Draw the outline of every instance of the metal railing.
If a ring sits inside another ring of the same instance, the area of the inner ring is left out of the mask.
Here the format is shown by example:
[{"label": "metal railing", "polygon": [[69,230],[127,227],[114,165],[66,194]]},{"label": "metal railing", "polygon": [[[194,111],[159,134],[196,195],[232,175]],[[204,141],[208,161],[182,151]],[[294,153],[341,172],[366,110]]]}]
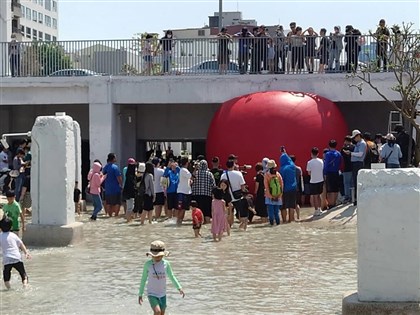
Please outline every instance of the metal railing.
[{"label": "metal railing", "polygon": [[[226,74],[261,74],[270,73],[289,74],[357,71],[361,66],[377,62],[377,55],[378,44],[373,36],[344,36],[334,43],[329,37],[314,37],[310,39],[303,37],[290,39],[279,37],[236,37],[188,39],[160,39],[98,40],[45,42],[40,41],[26,42],[0,42],[0,76],[33,77],[58,76],[126,75],[199,75]],[[387,56],[384,60],[391,58],[389,49],[381,53]],[[381,69],[386,70],[386,66]]]}]

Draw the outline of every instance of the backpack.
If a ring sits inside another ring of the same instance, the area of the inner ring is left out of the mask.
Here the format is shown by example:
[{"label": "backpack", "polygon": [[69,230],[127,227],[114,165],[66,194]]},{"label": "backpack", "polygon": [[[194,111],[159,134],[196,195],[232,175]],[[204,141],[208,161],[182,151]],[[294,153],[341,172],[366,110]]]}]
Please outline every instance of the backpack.
[{"label": "backpack", "polygon": [[282,192],[280,182],[277,176],[273,176],[270,180],[269,183],[269,187],[270,193],[273,197],[274,198],[278,198],[281,196]]},{"label": "backpack", "polygon": [[146,191],[145,184],[145,175],[144,175],[140,178],[138,178],[135,186],[136,188],[136,192],[138,196],[142,197],[144,196]]},{"label": "backpack", "polygon": [[379,153],[377,147],[378,146],[374,143],[371,144],[370,142],[368,143],[367,141],[366,151],[366,155],[364,160],[364,164],[367,166],[369,166],[373,163],[378,163],[379,161]]}]

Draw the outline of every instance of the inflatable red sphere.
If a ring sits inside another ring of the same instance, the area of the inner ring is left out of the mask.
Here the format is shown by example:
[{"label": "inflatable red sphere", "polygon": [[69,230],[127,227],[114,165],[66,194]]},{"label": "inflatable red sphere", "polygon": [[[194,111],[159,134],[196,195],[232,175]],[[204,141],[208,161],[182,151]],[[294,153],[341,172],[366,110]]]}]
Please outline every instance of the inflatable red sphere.
[{"label": "inflatable red sphere", "polygon": [[208,131],[206,147],[208,157],[218,156],[224,168],[228,155],[233,153],[238,156],[240,165],[248,164],[253,166],[246,176],[246,180],[252,190],[255,173],[254,165],[265,157],[275,160],[279,167],[280,147],[284,145],[288,154],[294,154],[297,158],[297,164],[305,171],[307,162],[310,158],[311,147],[319,147],[321,159],[323,150],[331,139],[336,139],[340,149],[344,138],[348,133],[347,123],[337,106],[331,101],[315,94],[297,92],[277,91],[269,91],[250,94],[235,98],[224,103],[215,114]]}]

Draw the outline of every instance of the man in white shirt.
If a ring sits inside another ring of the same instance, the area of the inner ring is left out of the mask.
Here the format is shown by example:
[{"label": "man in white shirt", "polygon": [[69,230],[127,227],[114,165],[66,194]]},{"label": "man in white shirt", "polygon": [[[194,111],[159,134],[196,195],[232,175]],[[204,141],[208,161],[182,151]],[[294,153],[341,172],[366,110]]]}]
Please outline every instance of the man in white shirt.
[{"label": "man in white shirt", "polygon": [[164,173],[164,171],[160,166],[160,158],[156,157],[155,156],[152,160],[152,164],[154,165],[154,185],[155,199],[154,203],[155,217],[156,220],[160,218],[163,206],[165,202],[164,190],[161,183],[161,179]]},{"label": "man in white shirt", "polygon": [[1,147],[2,149],[0,153],[0,171],[4,169],[8,169],[9,167],[9,160],[8,156],[7,149],[3,147]]},{"label": "man in white shirt", "polygon": [[226,164],[228,170],[223,173],[221,177],[221,181],[222,180],[224,179],[229,181],[230,188],[229,189],[232,199],[233,202],[238,200],[241,198],[235,198],[233,192],[237,191],[242,190],[245,188],[245,181],[243,176],[241,172],[236,170],[234,170],[235,165],[234,161],[229,160]]},{"label": "man in white shirt", "polygon": [[187,170],[189,162],[188,157],[183,157],[181,160],[181,167],[179,175],[179,182],[177,190],[178,198],[178,212],[177,225],[181,225],[185,215],[185,211],[190,209],[191,196],[192,192],[191,187],[191,180],[192,174]]},{"label": "man in white shirt", "polygon": [[[227,164],[226,162],[227,171],[222,174],[221,179],[222,180],[224,179],[229,181],[229,189],[232,199],[232,203],[238,215],[240,211],[241,210],[237,207],[240,206],[240,202],[239,202],[242,196],[243,195],[238,193],[238,196],[235,196],[234,192],[239,192],[244,190],[245,188],[245,181],[243,175],[240,171],[234,170],[235,166],[235,162],[232,160],[228,160]],[[233,216],[232,218],[232,225],[233,223]]]},{"label": "man in white shirt", "polygon": [[319,150],[315,146],[311,151],[312,159],[308,161],[307,166],[307,170],[310,177],[310,190],[311,200],[315,209],[314,216],[318,216],[322,214],[321,209],[321,199],[320,195],[323,193],[324,176],[323,172],[324,164],[322,159],[318,158]]}]

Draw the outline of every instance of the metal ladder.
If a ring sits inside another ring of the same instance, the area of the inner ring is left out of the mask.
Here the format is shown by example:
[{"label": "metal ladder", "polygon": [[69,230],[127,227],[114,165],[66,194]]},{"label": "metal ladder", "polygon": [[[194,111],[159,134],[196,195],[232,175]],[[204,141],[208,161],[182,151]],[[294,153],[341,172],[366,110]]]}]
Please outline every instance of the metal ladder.
[{"label": "metal ladder", "polygon": [[398,111],[390,111],[389,113],[388,132],[389,133],[393,133],[396,125],[403,125],[403,122],[401,113]]}]

